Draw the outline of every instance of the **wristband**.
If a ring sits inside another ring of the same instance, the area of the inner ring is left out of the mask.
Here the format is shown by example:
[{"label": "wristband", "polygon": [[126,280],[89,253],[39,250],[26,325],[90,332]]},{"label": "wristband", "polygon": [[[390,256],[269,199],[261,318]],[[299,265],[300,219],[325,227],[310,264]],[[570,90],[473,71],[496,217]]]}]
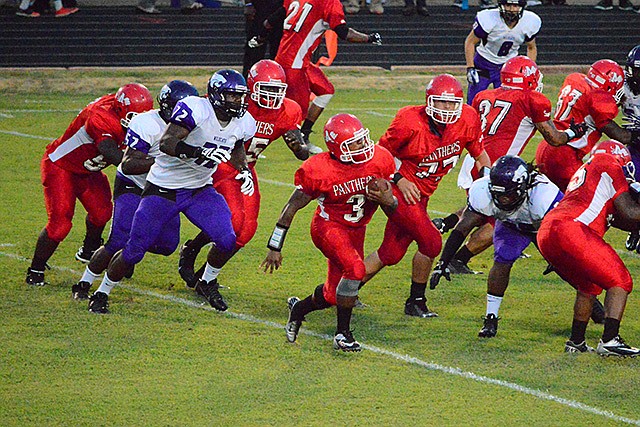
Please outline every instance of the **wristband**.
[{"label": "wristband", "polygon": [[403,177],[399,172],[396,172],[393,176],[391,181],[395,184],[397,185],[400,179],[404,178]]},{"label": "wristband", "polygon": [[568,137],[568,141],[572,140],[576,135],[574,131],[570,129],[567,129],[563,131],[567,136]]},{"label": "wristband", "polygon": [[275,251],[280,252],[282,249],[287,232],[289,227],[285,227],[277,223],[268,242],[267,247],[271,250]]},{"label": "wristband", "polygon": [[184,141],[179,141],[176,145],[175,150],[176,156],[182,159],[191,158],[195,158],[199,157],[200,153],[202,152],[202,148],[198,147],[194,147],[185,143]]}]

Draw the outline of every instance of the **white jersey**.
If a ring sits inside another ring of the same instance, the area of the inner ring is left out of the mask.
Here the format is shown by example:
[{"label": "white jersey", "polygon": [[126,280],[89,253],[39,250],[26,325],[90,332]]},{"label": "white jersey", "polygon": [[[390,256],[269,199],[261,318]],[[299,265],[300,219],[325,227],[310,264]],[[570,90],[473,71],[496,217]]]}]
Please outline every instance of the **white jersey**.
[{"label": "white jersey", "polygon": [[479,179],[474,182],[469,190],[468,203],[470,209],[475,212],[498,220],[523,232],[533,232],[537,231],[544,216],[550,210],[561,200],[563,194],[556,185],[549,181],[547,177],[539,173],[535,178],[536,185],[528,190],[528,196],[524,203],[514,211],[507,212],[500,209],[494,203],[489,190],[489,177],[484,177]]},{"label": "white jersey", "polygon": [[499,9],[489,9],[478,12],[473,27],[474,34],[483,41],[477,47],[477,53],[490,62],[496,64],[503,64],[509,59],[518,55],[518,51],[522,44],[530,41],[534,39],[540,30],[542,22],[538,15],[530,11],[525,10],[522,16],[514,28],[509,28],[501,17]]},{"label": "white jersey", "polygon": [[632,92],[628,85],[625,83],[623,87],[624,93],[624,98],[622,106],[622,110],[624,115],[628,115],[633,114],[640,117],[640,94],[636,95]]},{"label": "white jersey", "polygon": [[[256,131],[256,123],[253,117],[247,112],[240,118],[232,118],[226,126],[221,125],[209,100],[201,97],[190,96],[179,101],[174,109],[170,122],[184,127],[191,132],[183,141],[192,147],[215,148],[221,147],[231,151],[239,140],[245,141],[253,137]],[[146,179],[155,185],[169,189],[196,189],[212,183],[212,175],[218,167],[213,161],[192,158],[184,159],[162,153],[156,159]]]},{"label": "white jersey", "polygon": [[[159,116],[159,110],[156,109],[136,115],[130,122],[124,142],[129,147],[155,158],[160,154],[159,141],[167,127],[167,123]],[[136,175],[128,175],[122,172],[122,163],[117,168],[118,173],[131,181],[142,190],[146,183],[147,173]]]}]

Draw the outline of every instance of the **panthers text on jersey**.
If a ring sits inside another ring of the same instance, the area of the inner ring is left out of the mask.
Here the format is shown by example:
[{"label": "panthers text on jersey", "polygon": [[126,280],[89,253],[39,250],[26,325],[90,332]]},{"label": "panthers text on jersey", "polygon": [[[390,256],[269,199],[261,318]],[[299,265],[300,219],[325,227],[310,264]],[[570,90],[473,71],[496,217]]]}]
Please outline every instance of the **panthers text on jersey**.
[{"label": "panthers text on jersey", "polygon": [[[159,146],[160,139],[167,127],[167,123],[159,116],[159,110],[152,110],[137,115],[130,121],[124,143],[129,147],[155,158],[161,153]],[[126,178],[143,190],[146,182],[147,173],[136,175],[127,175],[122,172],[122,165],[120,164],[117,169],[117,174]]]},{"label": "panthers text on jersey", "polygon": [[[215,148],[222,147],[231,151],[238,140],[248,141],[255,133],[256,124],[251,114],[246,113],[240,118],[232,118],[226,126],[221,125],[209,100],[201,97],[190,96],[178,101],[169,122],[183,127],[190,131],[189,135],[183,140],[187,144],[194,147]],[[156,158],[147,177],[148,181],[160,187],[171,189],[195,189],[212,183],[212,174],[215,170],[217,165],[212,161],[200,158],[183,159],[162,153]]]},{"label": "panthers text on jersey", "polygon": [[69,126],[63,135],[48,145],[45,153],[54,164],[63,169],[73,173],[86,174],[93,173],[84,167],[85,161],[99,156],[98,144],[106,139],[110,139],[121,145],[125,136],[125,130],[122,126],[119,118],[112,108],[116,95],[110,94],[97,99],[82,110]]},{"label": "panthers text on jersey", "polygon": [[494,218],[524,233],[535,233],[544,217],[562,198],[563,194],[556,186],[543,175],[539,174],[535,178],[535,185],[527,190],[529,195],[518,208],[512,211],[505,211],[498,208],[493,201],[489,189],[489,177],[484,177],[475,181],[469,190],[468,201],[469,207],[472,211],[488,217]]},{"label": "panthers text on jersey", "polygon": [[501,87],[497,89],[487,90],[478,93],[474,99],[472,106],[479,111],[482,130],[481,140],[492,164],[500,157],[506,155],[519,156],[536,131],[535,123],[548,122],[551,118],[551,103],[547,97],[540,92],[518,90]]},{"label": "panthers text on jersey", "polygon": [[339,0],[285,0],[283,5],[286,11],[286,17],[283,24],[283,34],[275,60],[285,68],[299,69],[308,66],[311,60],[311,56],[321,42],[323,33],[327,30],[346,23],[343,7]]},{"label": "panthers text on jersey", "polygon": [[366,198],[366,187],[368,182],[375,178],[381,178],[390,179],[395,169],[395,164],[392,156],[387,150],[377,145],[372,159],[362,164],[343,163],[333,158],[329,152],[318,154],[305,161],[295,173],[295,184],[297,189],[318,200],[318,207],[315,214],[323,219],[336,222],[347,227],[363,227],[367,225],[378,205]]},{"label": "panthers text on jersey", "polygon": [[518,51],[521,45],[534,39],[540,30],[541,26],[541,20],[535,13],[525,10],[522,16],[514,28],[509,28],[501,17],[499,9],[489,9],[478,12],[473,27],[474,34],[482,41],[476,49],[478,54],[490,62],[496,64],[503,64],[509,59],[518,55]]},{"label": "panthers text on jersey", "polygon": [[576,172],[569,184],[564,198],[559,204],[548,216],[550,220],[569,220],[582,223],[595,231],[598,235],[603,236],[608,229],[610,216],[616,213],[614,202],[617,197],[629,189],[629,185],[622,169],[614,157],[607,154],[600,154],[593,157]]},{"label": "panthers text on jersey", "polygon": [[399,110],[386,132],[380,139],[379,144],[388,149],[395,158],[400,162],[399,173],[417,186],[423,196],[430,196],[434,192],[442,178],[451,171],[458,161],[464,148],[475,158],[479,156],[483,149],[480,139],[481,128],[478,114],[471,106],[463,105],[462,113],[459,119],[454,123],[445,125],[441,137],[431,129],[429,118],[426,113],[424,105],[405,107]]}]

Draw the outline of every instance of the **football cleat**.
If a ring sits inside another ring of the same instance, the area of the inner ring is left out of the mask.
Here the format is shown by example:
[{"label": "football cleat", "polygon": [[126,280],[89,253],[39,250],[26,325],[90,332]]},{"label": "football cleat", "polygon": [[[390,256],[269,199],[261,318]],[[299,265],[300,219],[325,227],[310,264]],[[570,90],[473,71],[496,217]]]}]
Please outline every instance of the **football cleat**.
[{"label": "football cleat", "polygon": [[178,271],[180,276],[185,282],[188,287],[194,288],[197,281],[194,269],[196,259],[198,252],[188,246],[192,243],[192,240],[187,240],[180,249],[179,254]]},{"label": "football cleat", "polygon": [[362,302],[359,297],[356,300],[354,307],[354,308],[363,309],[368,307],[368,305]]},{"label": "football cleat", "polygon": [[85,264],[87,264],[90,262],[91,258],[96,251],[103,243],[103,239],[100,239],[100,245],[96,248],[92,250],[87,249],[84,245],[80,247],[75,255],[75,259]]},{"label": "football cleat", "polygon": [[625,343],[623,339],[619,335],[611,340],[605,343],[601,340],[599,342],[596,349],[596,353],[602,356],[632,357],[640,356],[640,349],[632,347]]},{"label": "football cleat", "polygon": [[449,262],[448,267],[451,274],[469,274],[474,275],[485,274],[481,271],[475,271],[470,269],[468,265],[459,260],[454,258]]},{"label": "football cleat", "polygon": [[200,278],[195,286],[195,290],[197,294],[203,296],[209,303],[213,308],[219,311],[226,311],[228,307],[222,296],[217,289],[221,288],[216,279],[206,282]]},{"label": "football cleat", "polygon": [[625,248],[630,251],[636,250],[640,241],[640,231],[635,230],[629,233],[627,238],[625,242]]},{"label": "football cleat", "polygon": [[18,16],[33,18],[37,18],[41,16],[41,14],[34,10],[33,6],[31,6],[26,9],[19,9],[16,13],[17,17]]},{"label": "football cleat", "polygon": [[426,302],[426,298],[408,298],[405,303],[405,307],[404,311],[406,315],[422,318],[427,318],[438,317],[437,313],[432,311],[427,307]]},{"label": "football cleat", "polygon": [[440,234],[444,234],[446,232],[445,227],[444,218],[436,218],[432,219],[432,222],[436,228],[440,233]]},{"label": "football cleat", "polygon": [[89,299],[89,291],[91,287],[91,283],[84,281],[80,281],[76,284],[72,285],[72,295],[73,299],[78,300],[85,300]]},{"label": "football cleat", "polygon": [[286,336],[289,343],[294,343],[296,340],[303,320],[298,320],[292,319],[292,310],[295,304],[296,304],[300,301],[298,297],[293,296],[288,298],[287,304],[289,311],[289,316],[288,321],[285,327]]},{"label": "football cleat", "polygon": [[598,10],[602,10],[604,11],[613,9],[613,5],[611,0],[602,0],[599,2],[593,7]]},{"label": "football cleat", "polygon": [[565,353],[591,353],[596,352],[594,348],[587,345],[585,341],[579,344],[575,344],[573,341],[569,340],[565,342],[565,350],[564,348]]},{"label": "football cleat", "polygon": [[31,269],[33,268],[28,268],[26,276],[26,280],[25,280],[28,285],[35,286],[44,286],[48,284],[44,279],[44,271],[39,271]]},{"label": "football cleat", "polygon": [[99,314],[109,314],[108,305],[108,295],[105,293],[96,291],[89,299],[88,311],[92,313]]},{"label": "football cleat", "polygon": [[491,313],[483,317],[484,321],[484,324],[482,328],[478,333],[478,337],[487,338],[491,338],[496,336],[498,327],[498,323],[499,317],[492,313]]},{"label": "football cleat", "polygon": [[362,350],[360,343],[355,340],[353,336],[352,331],[337,331],[334,337],[333,344],[333,348],[336,350],[341,350],[347,352],[358,352]]},{"label": "football cleat", "polygon": [[590,316],[592,321],[597,324],[604,324],[605,322],[605,310],[603,304],[597,299],[596,299],[593,304],[591,316]]},{"label": "football cleat", "polygon": [[75,13],[79,11],[79,8],[76,7],[68,8],[63,7],[55,12],[55,17],[57,18],[61,17],[65,17]]}]

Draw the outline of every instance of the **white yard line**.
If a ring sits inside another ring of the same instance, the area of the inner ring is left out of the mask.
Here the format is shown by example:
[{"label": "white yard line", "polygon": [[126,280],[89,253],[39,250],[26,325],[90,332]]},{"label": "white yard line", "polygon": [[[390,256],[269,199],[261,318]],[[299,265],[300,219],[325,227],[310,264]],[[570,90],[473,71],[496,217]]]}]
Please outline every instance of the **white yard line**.
[{"label": "white yard line", "polygon": [[[550,401],[585,412],[591,413],[615,421],[640,426],[640,420],[620,416],[610,411],[587,405],[580,402],[560,397],[549,393],[510,382],[480,375],[454,367],[446,366],[431,362],[427,362],[417,358],[368,344],[362,344],[362,347],[374,353],[387,356],[393,359],[430,370],[460,377],[478,382],[506,388],[541,399]],[[206,304],[170,295],[166,295],[147,290],[137,288],[131,285],[121,284],[119,286],[132,292],[186,306],[216,312]],[[222,315],[248,322],[259,324],[283,330],[284,325],[255,317],[251,315],[226,311]],[[301,329],[299,333],[329,341],[333,340],[332,336],[315,332],[305,329]],[[0,252],[0,256],[27,262],[27,258],[12,253]],[[82,273],[73,269],[65,267],[51,266],[55,269],[75,273],[79,278]],[[1,246],[10,244],[0,244]]]},{"label": "white yard line", "polygon": [[52,138],[46,137],[33,135],[21,133],[13,131],[0,130],[0,134],[4,134],[11,135],[28,138],[35,139],[51,141],[52,141],[56,138]]}]

